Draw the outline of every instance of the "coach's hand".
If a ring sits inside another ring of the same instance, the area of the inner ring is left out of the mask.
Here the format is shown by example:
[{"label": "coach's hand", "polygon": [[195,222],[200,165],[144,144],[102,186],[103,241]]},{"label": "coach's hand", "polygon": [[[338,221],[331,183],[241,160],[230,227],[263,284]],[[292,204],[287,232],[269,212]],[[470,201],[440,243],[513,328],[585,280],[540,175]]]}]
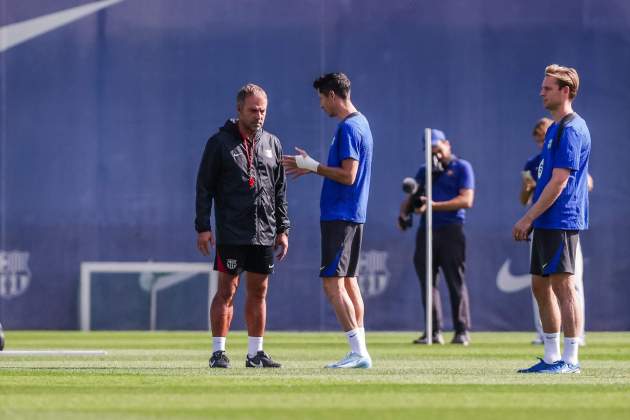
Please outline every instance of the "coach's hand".
[{"label": "coach's hand", "polygon": [[528,240],[530,234],[532,229],[532,224],[533,222],[527,215],[522,218],[514,225],[513,232],[513,236],[516,241],[524,241]]},{"label": "coach's hand", "polygon": [[277,250],[280,248],[280,250],[276,256],[276,258],[280,261],[282,261],[285,257],[288,251],[288,235],[285,233],[281,233],[276,236],[275,246],[274,249]]},{"label": "coach's hand", "polygon": [[197,247],[201,253],[205,256],[210,256],[210,250],[208,246],[208,242],[213,248],[215,245],[215,241],[213,235],[211,231],[207,231],[203,232],[199,232],[197,239]]}]

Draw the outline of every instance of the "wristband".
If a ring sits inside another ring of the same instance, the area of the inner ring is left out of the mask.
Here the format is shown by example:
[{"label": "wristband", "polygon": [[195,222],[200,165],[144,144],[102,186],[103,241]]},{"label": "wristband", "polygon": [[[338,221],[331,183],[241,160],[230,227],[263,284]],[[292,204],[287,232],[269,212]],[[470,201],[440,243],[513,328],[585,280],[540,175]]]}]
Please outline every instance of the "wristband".
[{"label": "wristband", "polygon": [[313,172],[317,172],[318,167],[320,163],[309,156],[305,157],[301,155],[297,155],[295,158],[296,163],[297,167],[302,169],[306,169]]}]

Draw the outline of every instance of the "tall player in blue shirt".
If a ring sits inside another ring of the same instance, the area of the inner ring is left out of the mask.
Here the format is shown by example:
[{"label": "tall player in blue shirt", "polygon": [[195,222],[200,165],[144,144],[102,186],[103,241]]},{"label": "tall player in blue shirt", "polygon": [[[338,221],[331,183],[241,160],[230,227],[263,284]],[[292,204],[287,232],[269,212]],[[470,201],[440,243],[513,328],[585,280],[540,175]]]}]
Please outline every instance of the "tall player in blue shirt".
[{"label": "tall player in blue shirt", "polygon": [[[518,241],[527,241],[533,228],[532,254],[531,259],[532,289],[538,304],[543,326],[544,358],[530,368],[518,371],[522,373],[579,373],[578,353],[579,337],[583,323],[579,302],[574,287],[575,259],[579,238],[579,231],[588,229],[588,164],[591,147],[590,133],[584,120],[572,110],[572,104],[579,87],[579,78],[576,69],[553,65],[546,67],[540,94],[546,109],[550,111],[554,122],[547,131],[542,152],[542,160],[538,168],[538,181],[534,193],[533,204],[513,228],[513,236]],[[560,334],[561,326],[564,332],[564,351],[560,353]]]},{"label": "tall player in blue shirt", "polygon": [[324,177],[320,203],[321,251],[322,260],[320,270],[324,291],[336,314],[337,318],[347,337],[351,351],[339,361],[326,366],[330,368],[371,368],[372,362],[365,343],[364,306],[357,280],[357,276],[363,229],[366,217],[371,171],[373,140],[367,119],[355,108],[350,99],[350,81],[344,73],[331,73],[318,78],[313,85],[319,94],[321,108],[330,116],[340,120],[329,150],[327,165],[321,164],[310,157],[304,150],[296,148],[299,154],[295,156],[284,156],[283,163],[287,172],[295,178],[310,173],[315,173]]}]

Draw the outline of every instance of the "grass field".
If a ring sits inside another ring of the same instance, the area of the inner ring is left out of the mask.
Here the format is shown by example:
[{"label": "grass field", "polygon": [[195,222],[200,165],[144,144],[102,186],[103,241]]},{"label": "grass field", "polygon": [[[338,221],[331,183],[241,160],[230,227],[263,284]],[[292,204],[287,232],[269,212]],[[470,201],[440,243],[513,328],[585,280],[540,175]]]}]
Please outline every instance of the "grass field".
[{"label": "grass field", "polygon": [[228,351],[234,368],[227,370],[211,370],[207,368],[210,340],[207,334],[195,332],[115,332],[9,332],[7,336],[7,349],[105,349],[109,354],[96,357],[0,356],[0,419],[176,418],[183,417],[245,419],[257,418],[314,419],[331,418],[350,419],[431,418],[443,420],[500,419],[504,420],[579,419],[630,419],[630,333],[588,333],[588,346],[581,350],[582,373],[578,375],[524,375],[515,373],[515,369],[530,365],[543,349],[529,344],[532,333],[474,333],[473,344],[467,348],[451,345],[425,347],[410,344],[413,333],[368,333],[368,345],[376,366],[369,370],[329,370],[321,367],[346,353],[345,337],[338,333],[267,333],[265,349],[285,367],[278,370],[245,369],[246,333],[234,332],[228,338]]}]

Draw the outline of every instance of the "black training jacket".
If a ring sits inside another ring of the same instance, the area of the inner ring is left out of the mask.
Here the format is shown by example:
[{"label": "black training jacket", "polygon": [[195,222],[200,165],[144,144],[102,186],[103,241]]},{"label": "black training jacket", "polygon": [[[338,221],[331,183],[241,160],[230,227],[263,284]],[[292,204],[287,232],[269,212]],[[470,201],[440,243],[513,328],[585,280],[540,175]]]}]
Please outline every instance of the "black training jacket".
[{"label": "black training jacket", "polygon": [[218,133],[212,136],[207,142],[198,172],[196,188],[196,211],[195,228],[198,232],[211,231],[210,219],[213,200],[215,209],[216,240],[218,244],[249,245],[274,245],[276,234],[287,232],[290,226],[287,209],[286,190],[286,175],[281,163],[282,149],[279,139],[273,135],[261,129],[256,134],[254,161],[255,184],[253,188],[249,188],[249,174],[246,154],[236,121],[228,120]]}]

